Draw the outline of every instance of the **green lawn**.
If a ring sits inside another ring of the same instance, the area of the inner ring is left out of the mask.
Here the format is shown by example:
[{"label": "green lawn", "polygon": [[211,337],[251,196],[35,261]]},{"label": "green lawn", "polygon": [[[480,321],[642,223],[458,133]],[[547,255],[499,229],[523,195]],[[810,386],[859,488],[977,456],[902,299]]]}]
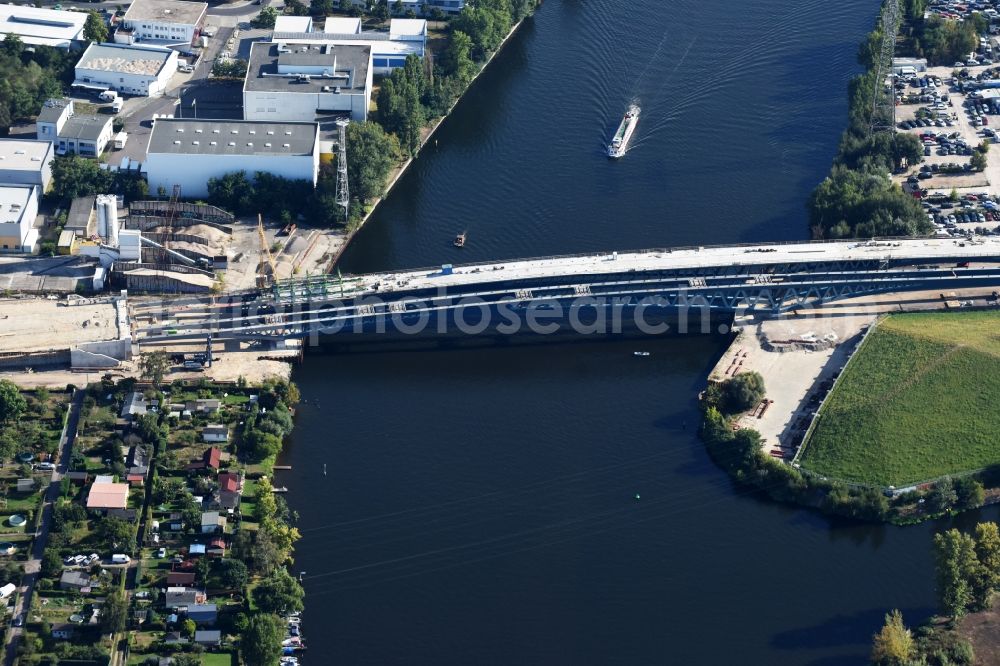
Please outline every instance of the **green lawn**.
[{"label": "green lawn", "polygon": [[1000,393],[1000,312],[985,312],[898,314],[883,320],[857,353],[825,407],[801,460],[803,468],[836,478],[873,484],[902,486],[943,475],[981,468],[1000,462],[997,434],[1000,430],[1000,411],[995,402]]},{"label": "green lawn", "polygon": [[201,657],[203,666],[232,666],[233,661],[231,653],[226,652],[224,653],[203,653]]}]

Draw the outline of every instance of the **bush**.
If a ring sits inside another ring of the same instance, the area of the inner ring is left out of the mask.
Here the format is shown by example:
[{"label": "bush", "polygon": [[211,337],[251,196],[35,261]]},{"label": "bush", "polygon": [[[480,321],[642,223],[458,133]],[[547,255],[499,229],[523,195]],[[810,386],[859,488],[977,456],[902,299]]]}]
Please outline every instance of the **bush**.
[{"label": "bush", "polygon": [[758,405],[765,396],[765,389],[762,376],[756,372],[745,372],[725,381],[722,386],[724,405],[727,413],[736,413],[746,411]]}]

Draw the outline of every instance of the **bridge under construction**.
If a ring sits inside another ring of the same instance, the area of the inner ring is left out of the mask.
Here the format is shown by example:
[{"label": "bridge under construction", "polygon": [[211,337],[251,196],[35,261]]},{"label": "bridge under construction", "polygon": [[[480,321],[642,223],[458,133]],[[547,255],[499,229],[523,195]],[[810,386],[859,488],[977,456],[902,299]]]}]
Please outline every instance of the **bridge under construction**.
[{"label": "bridge under construction", "polygon": [[272,341],[313,336],[368,336],[384,333],[519,332],[542,320],[556,326],[567,323],[592,329],[596,322],[640,313],[645,316],[694,310],[713,313],[779,312],[866,294],[924,290],[1000,286],[1000,239],[973,237],[965,239],[907,239],[835,241],[658,249],[492,262],[353,276],[327,275],[281,281],[269,287],[212,298],[187,298],[161,302],[156,322],[139,329],[139,342],[161,342],[205,338]]}]

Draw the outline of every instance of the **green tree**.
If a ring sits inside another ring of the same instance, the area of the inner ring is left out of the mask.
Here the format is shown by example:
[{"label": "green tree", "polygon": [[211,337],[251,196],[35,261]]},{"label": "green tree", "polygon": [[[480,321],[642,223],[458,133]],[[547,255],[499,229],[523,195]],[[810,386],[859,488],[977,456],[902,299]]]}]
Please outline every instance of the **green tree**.
[{"label": "green tree", "polygon": [[975,530],[976,552],[977,558],[989,579],[988,584],[993,589],[1000,587],[1000,531],[997,524],[992,522],[978,523]]},{"label": "green tree", "polygon": [[182,624],[182,632],[185,637],[189,638],[193,638],[197,628],[195,621],[187,617]]},{"label": "green tree", "polygon": [[957,619],[963,616],[974,599],[971,583],[978,574],[979,563],[976,555],[974,539],[955,529],[934,535],[934,550],[936,567],[937,591],[941,610],[947,616]]},{"label": "green tree", "polygon": [[95,530],[99,538],[112,553],[132,553],[135,549],[135,528],[134,524],[118,517],[104,517],[98,522]]},{"label": "green tree", "polygon": [[314,16],[326,16],[332,13],[334,9],[334,4],[333,0],[312,0],[310,7],[310,13]]},{"label": "green tree", "polygon": [[166,352],[160,350],[148,352],[142,354],[139,360],[139,368],[141,376],[151,381],[155,387],[159,387],[162,382],[164,377],[170,366],[170,362]]},{"label": "green tree", "polygon": [[17,386],[8,380],[0,380],[0,423],[6,423],[18,420],[27,408],[27,402],[20,392]]},{"label": "green tree", "polygon": [[911,631],[904,625],[902,615],[899,610],[894,610],[885,616],[885,623],[882,629],[874,637],[871,662],[877,666],[908,666],[915,653],[915,645]]},{"label": "green tree", "polygon": [[371,122],[350,123],[347,129],[348,172],[352,195],[363,203],[381,196],[385,190],[388,173],[398,160],[400,151],[398,139],[388,134],[379,124]]},{"label": "green tree", "polygon": [[443,64],[445,71],[454,76],[464,85],[468,83],[474,74],[475,66],[471,56],[473,46],[471,38],[465,33],[460,30],[455,29],[451,33],[448,45],[444,55]]},{"label": "green tree", "polygon": [[251,24],[254,28],[261,29],[273,29],[278,15],[277,10],[270,6],[262,8],[258,16],[251,20]]},{"label": "green tree", "polygon": [[242,561],[232,558],[227,558],[219,562],[216,567],[221,582],[226,588],[235,589],[241,588],[247,584],[249,577],[249,572],[247,566]]},{"label": "green tree", "polygon": [[226,174],[219,178],[214,177],[209,179],[207,183],[210,203],[232,211],[238,214],[251,213],[255,197],[255,192],[252,184],[245,171],[239,171]]},{"label": "green tree", "polygon": [[987,166],[987,158],[985,153],[977,149],[972,152],[970,163],[973,170],[978,171],[984,171]]},{"label": "green tree", "polygon": [[256,613],[249,617],[245,631],[241,634],[240,649],[244,663],[248,666],[273,666],[278,663],[282,651],[281,644],[285,634],[284,625],[281,620],[276,616],[264,613]]},{"label": "green tree", "polygon": [[19,36],[12,33],[7,33],[2,43],[2,48],[4,55],[15,57],[19,57],[23,50],[23,42]]},{"label": "green tree", "polygon": [[253,601],[257,608],[267,613],[273,613],[281,615],[302,610],[304,594],[302,586],[283,568],[277,568],[254,588],[252,594]]},{"label": "green tree", "polygon": [[114,182],[114,176],[111,172],[101,169],[97,161],[74,155],[54,159],[52,163],[53,193],[60,199],[67,200],[78,197],[110,192]]},{"label": "green tree", "polygon": [[927,502],[928,510],[934,514],[948,511],[955,507],[958,501],[958,497],[954,483],[950,477],[945,477],[937,482],[927,497]]},{"label": "green tree", "polygon": [[247,530],[240,530],[234,538],[232,547],[233,557],[244,562],[251,572],[260,575],[268,575],[273,571],[277,564],[283,557],[270,534],[262,530],[253,531]]},{"label": "green tree", "polygon": [[102,632],[105,634],[117,634],[125,629],[127,616],[128,606],[124,591],[117,589],[108,594],[102,607],[100,616]]},{"label": "green tree", "polygon": [[961,510],[965,510],[979,507],[985,502],[985,490],[982,483],[970,476],[966,476],[955,480],[953,485],[956,493],[956,506]]},{"label": "green tree", "polygon": [[745,411],[758,405],[765,395],[765,390],[763,378],[758,372],[745,372],[725,381],[723,386],[724,402],[725,410],[730,413],[735,413]]},{"label": "green tree", "polygon": [[60,573],[62,569],[62,561],[59,556],[58,552],[50,548],[46,548],[43,554],[40,566],[41,575],[48,577],[52,577]]},{"label": "green tree", "polygon": [[92,42],[107,42],[109,33],[108,28],[106,23],[97,11],[92,10],[87,13],[87,17],[84,28],[84,38]]}]

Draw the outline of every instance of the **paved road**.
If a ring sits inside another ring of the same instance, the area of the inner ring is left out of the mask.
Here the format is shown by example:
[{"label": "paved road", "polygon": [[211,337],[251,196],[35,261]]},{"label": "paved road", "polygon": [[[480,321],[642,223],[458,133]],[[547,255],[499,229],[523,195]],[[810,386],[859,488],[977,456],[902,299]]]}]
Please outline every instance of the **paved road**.
[{"label": "paved road", "polygon": [[[49,487],[46,491],[41,509],[42,515],[29,558],[24,567],[25,571],[18,601],[14,609],[13,618],[21,618],[30,607],[35,585],[38,580],[42,556],[45,549],[50,528],[54,504],[60,496],[61,481],[68,468],[72,448],[77,432],[85,391],[79,390],[73,395],[68,419]],[[12,626],[7,634],[4,662],[6,666],[12,666],[16,658],[18,644],[24,628]]]}]

